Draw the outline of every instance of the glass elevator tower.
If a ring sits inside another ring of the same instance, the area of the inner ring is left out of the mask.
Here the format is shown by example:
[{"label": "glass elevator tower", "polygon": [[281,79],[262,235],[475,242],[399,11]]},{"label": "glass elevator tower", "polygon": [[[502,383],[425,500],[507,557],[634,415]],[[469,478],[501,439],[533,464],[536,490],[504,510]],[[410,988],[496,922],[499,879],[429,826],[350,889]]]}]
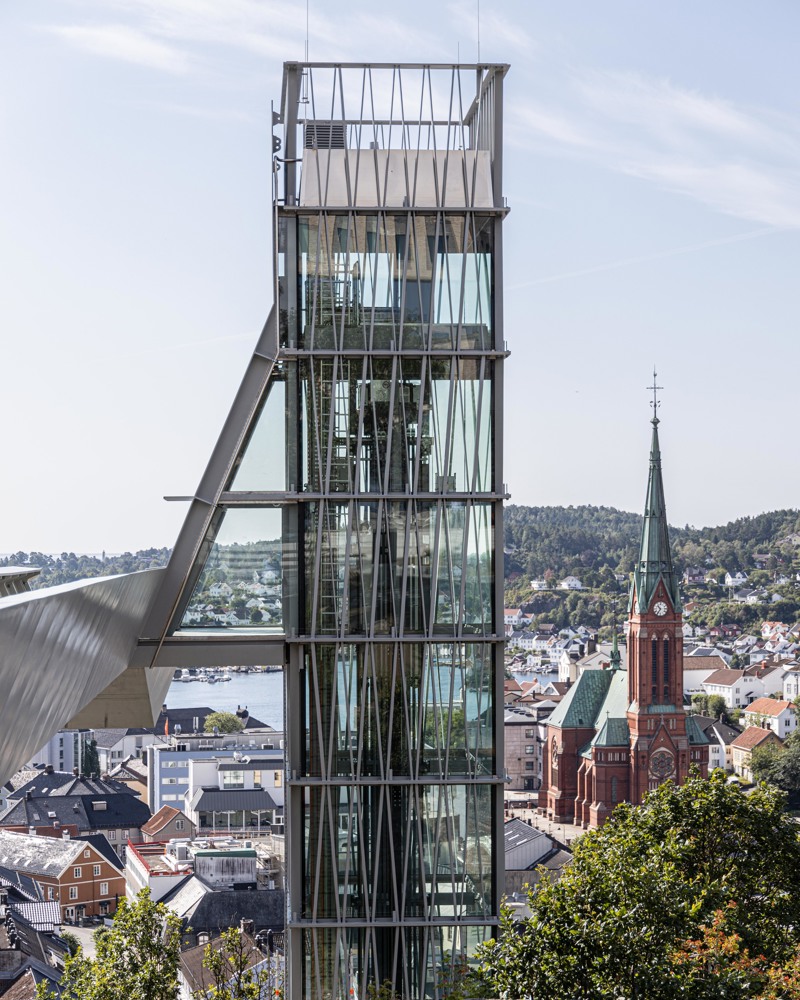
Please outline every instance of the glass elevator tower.
[{"label": "glass elevator tower", "polygon": [[289,971],[296,994],[311,998],[365,996],[367,984],[390,980],[402,997],[437,996],[457,963],[496,928],[502,873],[502,524],[501,419],[502,380],[501,223],[505,213],[501,184],[501,98],[505,66],[286,65],[275,205],[278,323],[287,419],[287,480],[297,501],[284,514],[285,536],[296,540],[296,586],[287,596],[287,685],[289,889]]}]

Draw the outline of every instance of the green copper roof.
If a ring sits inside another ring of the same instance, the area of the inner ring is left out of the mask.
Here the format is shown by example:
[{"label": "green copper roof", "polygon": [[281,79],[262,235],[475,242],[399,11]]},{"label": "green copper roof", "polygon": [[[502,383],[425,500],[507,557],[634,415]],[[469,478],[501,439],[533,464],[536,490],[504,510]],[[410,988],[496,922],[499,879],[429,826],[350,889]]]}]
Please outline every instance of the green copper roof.
[{"label": "green copper roof", "polygon": [[619,650],[616,629],[616,623],[615,621],[612,648],[610,659],[611,669],[615,671],[621,669],[621,656]]},{"label": "green copper roof", "polygon": [[612,673],[607,670],[585,670],[580,676],[548,719],[548,724],[564,728],[592,728],[608,691]]},{"label": "green copper roof", "polygon": [[652,419],[653,430],[649,474],[639,558],[634,571],[633,587],[636,598],[636,606],[633,610],[643,613],[647,610],[660,580],[664,583],[675,610],[680,610],[680,597],[677,579],[673,569],[665,505],[658,434],[658,417]]},{"label": "green copper roof", "polygon": [[686,723],[686,731],[688,739],[690,745],[694,746],[701,745],[708,745],[710,741],[696,720],[693,716],[687,716]]},{"label": "green copper roof", "polygon": [[605,721],[592,742],[595,747],[614,747],[629,746],[630,740],[630,733],[628,724],[626,718],[613,718],[609,717]]}]

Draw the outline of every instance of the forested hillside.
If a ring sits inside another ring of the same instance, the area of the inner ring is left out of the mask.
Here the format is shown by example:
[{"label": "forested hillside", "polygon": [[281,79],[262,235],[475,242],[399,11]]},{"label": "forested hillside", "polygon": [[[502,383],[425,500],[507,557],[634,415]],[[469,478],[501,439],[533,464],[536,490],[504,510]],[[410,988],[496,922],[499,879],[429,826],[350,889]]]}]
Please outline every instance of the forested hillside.
[{"label": "forested hillside", "polygon": [[57,556],[36,552],[18,552],[0,559],[0,567],[31,565],[41,569],[41,574],[30,582],[34,589],[62,584],[84,579],[115,575],[165,566],[170,554],[170,548],[153,549],[107,556],[81,555],[64,552]]},{"label": "forested hillside", "polygon": [[[632,570],[640,538],[642,519],[640,515],[605,507],[528,507],[509,505],[505,510],[506,574],[522,573],[532,578],[561,578],[569,574],[577,575],[587,586],[599,586],[603,583],[604,569],[627,574]],[[791,535],[800,533],[800,510],[782,510],[739,519],[723,526],[697,529],[670,527],[676,569],[681,571],[688,565],[719,567],[730,572],[755,569],[755,553],[772,555],[777,565],[791,565],[800,551]]]},{"label": "forested hillside", "polygon": [[[577,576],[587,588],[596,588],[610,593],[620,589],[614,573],[629,576],[636,558],[641,530],[642,516],[608,507],[528,507],[508,504],[505,510],[506,579],[508,592],[519,598],[530,593],[530,579],[545,579],[554,583],[571,574]],[[800,570],[800,510],[782,510],[739,519],[722,526],[703,528],[670,528],[676,569],[680,572],[689,565],[719,572],[754,571],[791,573]],[[0,560],[0,566],[33,564],[43,570],[33,584],[37,588],[88,578],[164,566],[171,550],[154,548],[132,553],[101,557],[64,552],[57,556],[34,552],[18,552]],[[755,556],[767,557],[758,568]]]}]

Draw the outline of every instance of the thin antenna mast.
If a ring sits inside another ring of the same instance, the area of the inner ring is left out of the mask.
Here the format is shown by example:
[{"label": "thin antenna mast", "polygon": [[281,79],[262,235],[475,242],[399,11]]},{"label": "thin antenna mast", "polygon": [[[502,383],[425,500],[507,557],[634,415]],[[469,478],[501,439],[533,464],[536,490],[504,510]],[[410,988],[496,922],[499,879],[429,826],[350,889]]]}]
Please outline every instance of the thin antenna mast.
[{"label": "thin antenna mast", "polygon": [[478,63],[480,63],[481,59],[480,32],[480,0],[477,0],[477,47]]}]

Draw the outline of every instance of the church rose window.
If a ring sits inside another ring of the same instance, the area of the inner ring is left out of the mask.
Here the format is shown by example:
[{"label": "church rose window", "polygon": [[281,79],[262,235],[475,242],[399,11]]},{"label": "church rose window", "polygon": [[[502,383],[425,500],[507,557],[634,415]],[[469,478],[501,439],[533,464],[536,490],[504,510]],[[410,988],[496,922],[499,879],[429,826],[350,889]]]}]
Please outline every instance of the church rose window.
[{"label": "church rose window", "polygon": [[673,775],[675,770],[675,764],[673,755],[668,750],[658,750],[650,757],[650,774],[659,779],[664,779]]}]

